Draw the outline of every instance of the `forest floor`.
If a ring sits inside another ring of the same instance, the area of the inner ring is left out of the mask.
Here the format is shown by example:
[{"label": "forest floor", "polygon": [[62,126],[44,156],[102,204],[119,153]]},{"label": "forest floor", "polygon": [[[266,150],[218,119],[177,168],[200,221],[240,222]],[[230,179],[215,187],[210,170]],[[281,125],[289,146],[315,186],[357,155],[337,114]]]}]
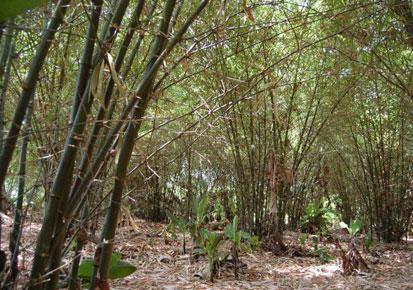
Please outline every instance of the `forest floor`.
[{"label": "forest floor", "polygon": [[[182,255],[182,240],[165,244],[163,237],[154,234],[162,231],[164,225],[141,221],[137,223],[143,233],[137,233],[124,228],[119,237],[124,243],[118,243],[117,250],[123,253],[126,259],[138,267],[137,271],[132,275],[114,284],[117,289],[413,289],[413,240],[402,244],[379,244],[374,247],[375,253],[379,255],[378,261],[374,260],[375,264],[368,263],[371,272],[347,276],[343,276],[340,268],[341,262],[337,259],[327,263],[323,263],[316,257],[294,257],[290,255],[278,256],[272,253],[261,250],[250,252],[243,252],[239,259],[248,266],[240,274],[239,279],[235,279],[232,269],[222,269],[219,278],[212,283],[200,278],[207,265],[205,260],[190,264],[189,255]],[[299,233],[289,232],[285,234],[285,242],[291,247],[297,247],[299,237]],[[337,249],[331,244],[325,244],[331,256],[338,257]],[[366,257],[367,262],[370,257]]]},{"label": "forest floor", "polygon": [[[112,289],[413,289],[413,241],[409,240],[399,244],[374,244],[374,251],[375,255],[374,263],[370,263],[370,255],[364,255],[370,269],[369,273],[360,273],[348,276],[344,276],[341,272],[337,249],[331,244],[321,245],[326,247],[330,255],[336,259],[324,264],[316,257],[294,257],[290,254],[278,255],[263,250],[245,251],[240,255],[241,262],[246,265],[241,271],[238,280],[234,277],[233,270],[225,267],[221,268],[219,277],[212,283],[202,278],[207,262],[202,258],[196,263],[190,263],[189,255],[182,254],[182,239],[166,242],[160,233],[166,225],[138,220],[136,222],[139,232],[128,226],[120,228],[116,241],[115,251],[122,253],[122,258],[137,267],[137,271],[126,278],[112,282]],[[20,258],[21,272],[20,281],[26,280],[30,266],[30,258],[34,250],[33,245],[39,228],[39,224],[31,223],[25,229],[23,235],[22,254]],[[299,233],[287,232],[285,236],[286,244],[291,248],[298,246]],[[8,248],[7,223],[6,221],[2,239],[2,249]],[[85,249],[85,256],[92,256],[94,248],[92,244]]]}]

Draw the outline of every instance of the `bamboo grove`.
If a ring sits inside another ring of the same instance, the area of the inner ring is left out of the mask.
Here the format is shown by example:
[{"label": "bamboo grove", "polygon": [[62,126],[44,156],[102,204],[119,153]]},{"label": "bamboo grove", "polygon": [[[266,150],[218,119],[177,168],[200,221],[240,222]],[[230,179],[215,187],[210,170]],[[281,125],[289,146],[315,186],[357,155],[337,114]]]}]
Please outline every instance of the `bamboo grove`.
[{"label": "bamboo grove", "polygon": [[[261,238],[275,234],[275,242],[283,248],[282,231],[288,229],[298,229],[308,204],[316,201],[333,206],[345,222],[359,217],[374,238],[388,242],[400,241],[410,228],[413,205],[413,73],[413,15],[409,0],[363,1],[312,0],[308,1],[266,1],[100,0],[82,1],[59,0],[8,19],[0,27],[0,158],[1,210],[14,218],[8,248],[0,249],[8,257],[11,273],[3,285],[17,285],[19,245],[25,222],[32,215],[42,222],[35,246],[29,280],[20,286],[32,289],[58,289],[60,268],[67,267],[71,278],[68,288],[76,289],[75,282],[83,246],[93,241],[96,247],[91,288],[108,289],[110,261],[119,221],[125,213],[153,221],[167,221],[167,213],[180,214],[190,220],[192,201],[208,194],[215,210],[230,220],[237,214],[242,229]],[[75,250],[69,246],[77,240]]]}]

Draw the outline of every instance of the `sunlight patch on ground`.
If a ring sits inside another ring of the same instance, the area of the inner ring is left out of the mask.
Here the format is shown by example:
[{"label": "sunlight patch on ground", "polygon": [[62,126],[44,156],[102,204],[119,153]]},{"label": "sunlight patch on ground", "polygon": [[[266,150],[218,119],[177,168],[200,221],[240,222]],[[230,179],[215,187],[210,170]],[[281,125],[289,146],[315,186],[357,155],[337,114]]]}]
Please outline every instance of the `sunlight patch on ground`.
[{"label": "sunlight patch on ground", "polygon": [[277,269],[274,271],[280,274],[291,274],[296,275],[298,271],[298,273],[303,273],[305,278],[311,279],[312,278],[323,276],[324,277],[333,277],[340,269],[339,265],[336,263],[333,264],[315,265],[305,267],[293,266],[289,266]]}]

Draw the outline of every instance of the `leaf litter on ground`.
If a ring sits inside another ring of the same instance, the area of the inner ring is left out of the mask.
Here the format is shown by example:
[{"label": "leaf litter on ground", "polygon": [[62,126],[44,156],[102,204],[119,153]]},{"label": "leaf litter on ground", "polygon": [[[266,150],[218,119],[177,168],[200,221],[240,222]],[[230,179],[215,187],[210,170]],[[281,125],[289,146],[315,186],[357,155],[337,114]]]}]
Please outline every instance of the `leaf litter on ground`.
[{"label": "leaf litter on ground", "polygon": [[[170,240],[167,244],[161,234],[166,225],[159,223],[153,223],[136,219],[134,226],[125,226],[118,229],[115,251],[122,253],[122,259],[137,267],[137,271],[123,279],[112,281],[112,289],[413,289],[413,240],[404,241],[399,244],[376,244],[372,252],[379,258],[370,263],[370,255],[363,253],[370,268],[370,273],[358,273],[348,276],[344,276],[340,268],[339,253],[332,243],[324,244],[332,256],[337,259],[324,264],[316,257],[301,256],[295,257],[287,253],[282,256],[275,255],[271,252],[260,249],[252,252],[243,251],[240,255],[240,259],[245,266],[239,273],[239,279],[235,279],[232,269],[223,267],[219,271],[219,276],[213,284],[201,276],[207,267],[207,260],[201,258],[198,262],[190,263],[190,255],[182,253],[182,237],[178,235],[177,240]],[[19,257],[21,282],[27,279],[31,265],[31,259],[37,234],[40,229],[40,225],[32,221],[27,221],[24,229],[21,254]],[[286,232],[284,238],[289,248],[298,247],[299,233],[293,232]],[[8,237],[11,227],[5,224],[5,230],[2,234],[2,249],[8,248]],[[89,243],[82,254],[86,257],[92,257],[95,247],[94,243]],[[187,236],[187,249],[191,247]],[[346,237],[340,239],[345,241]]]}]

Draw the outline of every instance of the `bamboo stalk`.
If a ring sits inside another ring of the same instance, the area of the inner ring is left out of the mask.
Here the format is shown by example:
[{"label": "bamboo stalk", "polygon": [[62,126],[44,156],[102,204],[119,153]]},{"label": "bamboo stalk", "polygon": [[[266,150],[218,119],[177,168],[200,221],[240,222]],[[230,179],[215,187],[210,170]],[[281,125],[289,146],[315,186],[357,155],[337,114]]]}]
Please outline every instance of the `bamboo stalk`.
[{"label": "bamboo stalk", "polygon": [[[10,19],[7,24],[6,35],[2,52],[0,60],[0,152],[2,151],[4,139],[4,121],[5,117],[4,112],[4,106],[6,95],[7,90],[10,79],[10,72],[13,50],[13,37],[14,31],[13,27],[14,23],[14,19]],[[6,199],[5,192],[4,188],[6,187],[1,182],[0,187],[0,211],[3,210],[3,199]],[[1,249],[1,244],[2,222],[2,217],[0,217],[0,251]]]},{"label": "bamboo stalk", "polygon": [[0,156],[0,187],[4,185],[7,171],[11,161],[16,145],[17,139],[19,135],[22,123],[24,119],[31,99],[35,91],[38,78],[58,28],[63,23],[63,19],[68,7],[70,0],[60,0],[57,6],[50,22],[46,29],[44,30],[42,40],[38,47],[24,82],[18,103],[3,147]]},{"label": "bamboo stalk", "polygon": [[86,43],[84,48],[79,70],[78,76],[75,88],[73,99],[71,122],[74,121],[83,95],[86,89],[87,81],[89,78],[93,63],[92,64],[92,59],[95,46],[96,39],[102,7],[103,0],[91,0],[91,17],[89,21],[88,31],[86,37]]},{"label": "bamboo stalk", "polygon": [[[65,231],[57,237],[55,232],[68,227],[68,221],[63,219],[62,213],[67,205],[67,201],[72,181],[75,161],[79,143],[80,143],[89,113],[94,99],[94,95],[91,91],[91,79],[88,80],[87,88],[84,92],[71,130],[67,138],[62,158],[61,158],[53,184],[50,197],[46,207],[46,211],[43,224],[37,240],[35,255],[32,269],[31,278],[32,284],[31,289],[38,289],[42,285],[34,281],[41,276],[45,269],[48,260],[50,260],[49,267],[52,276],[47,289],[56,289],[58,280],[58,272],[53,270],[60,266],[61,252],[64,243]],[[116,38],[116,27],[119,27],[128,6],[130,0],[122,0],[119,4],[112,19],[112,23],[105,37],[104,46],[93,56],[92,65],[97,65],[105,54],[105,52]]]},{"label": "bamboo stalk", "polygon": [[154,80],[161,63],[179,41],[190,25],[201,12],[208,2],[207,0],[203,1],[192,15],[188,19],[176,36],[167,44],[166,34],[169,27],[176,1],[169,0],[166,4],[162,21],[160,25],[160,32],[153,46],[150,60],[146,69],[144,80],[139,87],[137,95],[141,97],[139,105],[134,111],[133,118],[137,122],[130,122],[126,131],[123,143],[120,150],[115,181],[110,204],[106,217],[101,239],[102,245],[99,263],[99,275],[98,279],[93,279],[93,282],[98,282],[100,286],[104,286],[108,285],[109,267],[113,246],[123,189],[129,163],[134,145],[136,136],[142,122],[142,118],[144,115],[150,99],[150,95]]},{"label": "bamboo stalk", "polygon": [[22,228],[22,221],[23,203],[25,192],[26,170],[27,150],[30,138],[30,134],[29,134],[31,118],[33,111],[33,106],[32,102],[28,109],[27,115],[25,119],[24,130],[23,128],[24,135],[21,146],[20,155],[18,174],[18,190],[15,208],[14,213],[13,228],[10,237],[9,246],[11,257],[11,271],[10,282],[14,282],[17,277],[18,273],[18,263],[19,247],[20,239]]},{"label": "bamboo stalk", "polygon": [[[141,119],[149,101],[149,95],[157,70],[152,70],[152,74],[147,79],[146,83],[143,83],[139,88],[138,94],[141,98],[138,109],[135,110],[134,115],[135,119],[140,121],[129,123],[120,151],[116,173],[115,183],[109,208],[106,216],[101,239],[103,243],[100,256],[98,269],[99,277],[97,278],[92,277],[91,290],[96,286],[104,286],[108,284],[109,268],[113,245],[113,241],[115,234],[120,208],[122,193],[128,165],[132,151],[136,135],[142,121]],[[166,44],[167,32],[174,7],[177,0],[168,0],[165,7],[164,14],[161,22],[158,36],[153,44],[152,53],[146,71],[150,72],[153,65],[157,58],[162,52]]]}]

